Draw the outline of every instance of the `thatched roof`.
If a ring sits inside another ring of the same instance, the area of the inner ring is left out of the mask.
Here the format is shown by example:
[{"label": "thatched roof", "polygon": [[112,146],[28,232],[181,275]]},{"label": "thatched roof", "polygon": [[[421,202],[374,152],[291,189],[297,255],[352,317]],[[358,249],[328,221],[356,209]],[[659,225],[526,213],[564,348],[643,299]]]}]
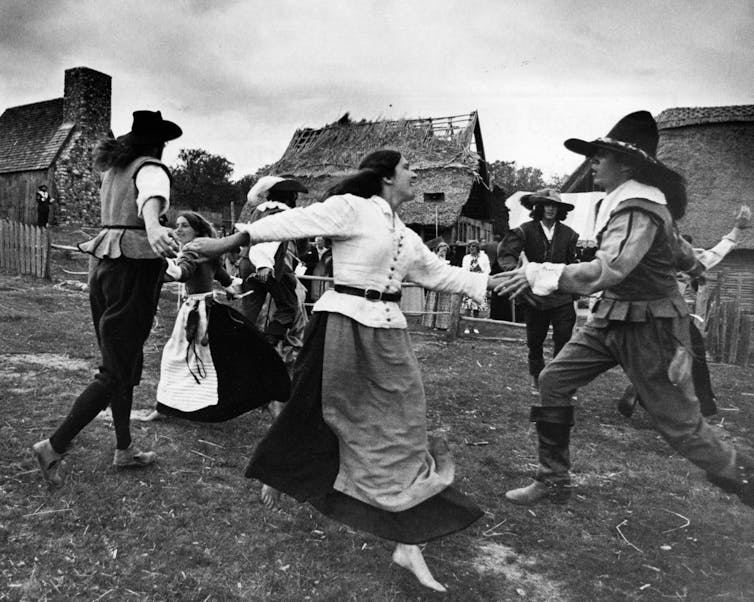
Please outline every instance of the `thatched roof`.
[{"label": "thatched roof", "polygon": [[6,109],[0,116],[0,173],[45,169],[51,165],[67,140],[74,126],[72,122],[63,122],[64,98],[50,100]]},{"label": "thatched roof", "polygon": [[754,122],[754,105],[737,105],[733,106],[699,107],[691,107],[673,108],[662,111],[656,119],[659,130],[695,125],[702,125],[716,123]]},{"label": "thatched roof", "polygon": [[[448,227],[455,223],[469,197],[473,183],[480,178],[486,179],[486,172],[482,174],[484,155],[478,119],[476,112],[460,116],[382,121],[352,121],[346,116],[319,129],[305,128],[296,131],[281,159],[269,168],[269,173],[291,175],[309,187],[309,193],[299,198],[299,204],[303,206],[320,200],[329,187],[342,177],[355,171],[360,161],[368,152],[382,148],[393,148],[403,153],[419,176],[416,199],[402,207],[401,214],[406,224],[434,224],[437,207],[440,226]],[[424,193],[444,192],[445,201],[440,203],[424,203]]]},{"label": "thatched roof", "polygon": [[[732,227],[734,217],[741,203],[754,204],[754,114],[754,105],[674,108],[663,111],[657,118],[660,136],[657,155],[660,160],[683,175],[687,179],[688,206],[686,215],[679,223],[680,231],[691,235],[695,246],[708,248],[717,243]],[[592,190],[591,170],[587,159],[573,172],[561,189],[565,192],[583,192]],[[754,249],[754,236],[750,231],[739,248]]]}]

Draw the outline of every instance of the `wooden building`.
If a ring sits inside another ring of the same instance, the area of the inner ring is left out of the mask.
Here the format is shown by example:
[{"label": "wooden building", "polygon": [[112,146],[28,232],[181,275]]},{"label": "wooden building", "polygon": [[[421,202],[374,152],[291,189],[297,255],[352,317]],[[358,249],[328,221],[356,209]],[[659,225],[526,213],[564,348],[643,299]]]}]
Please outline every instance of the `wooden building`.
[{"label": "wooden building", "polygon": [[[491,193],[478,114],[473,112],[460,116],[382,121],[353,121],[346,116],[319,129],[306,128],[296,131],[282,157],[268,169],[268,174],[293,176],[306,185],[310,192],[299,197],[299,205],[304,206],[319,201],[338,179],[355,171],[361,159],[370,151],[386,148],[398,150],[406,156],[419,178],[416,198],[401,207],[401,216],[404,222],[427,240],[441,237],[450,243],[472,239],[492,239]],[[243,209],[240,220],[248,216],[248,208]]]},{"label": "wooden building", "polygon": [[94,224],[99,222],[99,177],[92,164],[92,149],[97,140],[111,133],[111,76],[85,67],[77,67],[65,71],[63,97],[6,109],[0,116],[0,217],[26,223],[36,223],[36,189],[45,183],[54,201],[52,219]]}]

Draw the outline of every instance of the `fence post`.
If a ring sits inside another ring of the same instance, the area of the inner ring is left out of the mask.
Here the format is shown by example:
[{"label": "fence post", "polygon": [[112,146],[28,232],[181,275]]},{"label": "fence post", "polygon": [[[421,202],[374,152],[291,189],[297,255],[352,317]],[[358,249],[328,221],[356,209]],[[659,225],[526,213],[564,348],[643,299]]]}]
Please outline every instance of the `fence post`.
[{"label": "fence post", "polygon": [[452,342],[457,337],[459,328],[462,300],[462,294],[451,294],[449,310],[449,319],[445,339]]},{"label": "fence post", "polygon": [[50,264],[51,250],[51,235],[49,229],[42,230],[43,242],[41,246],[42,262],[41,276],[46,280],[51,280]]}]

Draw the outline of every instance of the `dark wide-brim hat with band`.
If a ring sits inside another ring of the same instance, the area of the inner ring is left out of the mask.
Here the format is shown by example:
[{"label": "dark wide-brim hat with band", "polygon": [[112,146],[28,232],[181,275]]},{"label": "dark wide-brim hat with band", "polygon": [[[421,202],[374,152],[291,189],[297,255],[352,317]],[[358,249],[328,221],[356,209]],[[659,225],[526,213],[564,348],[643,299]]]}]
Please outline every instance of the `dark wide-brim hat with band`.
[{"label": "dark wide-brim hat with band", "polygon": [[524,195],[520,199],[520,203],[527,209],[532,210],[536,204],[551,204],[556,206],[565,208],[567,212],[574,209],[574,205],[563,201],[559,192],[554,189],[544,189],[536,192]]},{"label": "dark wide-brim hat with band", "polygon": [[119,141],[134,144],[154,144],[163,143],[177,138],[182,135],[182,130],[178,125],[170,121],[163,119],[160,111],[151,111],[142,110],[133,112],[133,124],[130,132],[118,138]]},{"label": "dark wide-brim hat with band", "polygon": [[564,144],[566,148],[576,153],[590,157],[594,156],[599,149],[604,149],[624,154],[654,164],[663,165],[656,157],[659,138],[658,128],[655,120],[649,111],[638,111],[629,114],[622,118],[610,131],[606,136],[589,141],[573,138],[566,140]]}]

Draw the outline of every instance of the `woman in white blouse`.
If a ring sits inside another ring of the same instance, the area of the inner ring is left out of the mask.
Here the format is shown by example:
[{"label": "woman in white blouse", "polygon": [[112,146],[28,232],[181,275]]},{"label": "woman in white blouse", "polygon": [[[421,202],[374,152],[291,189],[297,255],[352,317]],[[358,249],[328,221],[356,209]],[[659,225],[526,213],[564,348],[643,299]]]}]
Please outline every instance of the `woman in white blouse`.
[{"label": "woman in white blouse", "polygon": [[446,590],[430,573],[417,544],[463,529],[482,515],[480,509],[451,485],[455,469],[446,443],[427,436],[425,397],[418,364],[399,305],[403,279],[433,290],[462,293],[481,301],[494,283],[486,275],[449,266],[426,247],[419,236],[403,224],[396,210],[415,195],[416,175],[398,151],[382,150],[370,154],[360,163],[359,172],[337,184],[325,202],[290,210],[250,224],[237,224],[238,232],[224,239],[204,239],[193,244],[204,255],[213,256],[250,243],[324,236],[331,238],[335,287],[325,292],[317,302],[294,373],[292,394],[284,410],[256,450],[245,475],[263,481],[262,501],[273,507],[280,491],[309,503],[331,518],[398,543],[393,554],[393,561],[414,573],[422,585],[438,591]]}]

